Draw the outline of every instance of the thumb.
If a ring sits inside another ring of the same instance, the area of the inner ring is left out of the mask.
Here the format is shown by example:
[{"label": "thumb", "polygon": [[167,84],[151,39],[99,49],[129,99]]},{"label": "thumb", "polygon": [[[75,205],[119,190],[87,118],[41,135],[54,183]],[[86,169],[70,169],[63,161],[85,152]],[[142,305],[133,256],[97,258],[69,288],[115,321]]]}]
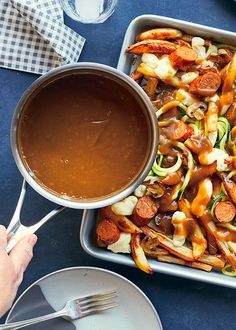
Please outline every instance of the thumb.
[{"label": "thumb", "polygon": [[7,239],[6,228],[4,226],[0,225],[0,248],[4,248],[5,249],[7,245]]},{"label": "thumb", "polygon": [[20,240],[15,246],[10,253],[10,257],[15,267],[15,270],[17,274],[22,275],[26,269],[31,260],[33,256],[33,248],[37,241],[37,236],[33,234],[29,235],[27,235]]}]

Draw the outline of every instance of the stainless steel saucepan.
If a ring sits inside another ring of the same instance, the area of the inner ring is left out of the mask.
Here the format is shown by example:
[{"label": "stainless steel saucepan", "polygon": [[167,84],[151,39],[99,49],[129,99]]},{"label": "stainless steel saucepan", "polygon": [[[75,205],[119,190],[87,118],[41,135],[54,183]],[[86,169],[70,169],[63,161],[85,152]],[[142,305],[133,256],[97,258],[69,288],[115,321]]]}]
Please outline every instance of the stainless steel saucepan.
[{"label": "stainless steel saucepan", "polygon": [[[129,77],[120,71],[111,67],[100,64],[92,63],[77,63],[79,64],[68,65],[60,67],[49,72],[38,79],[29,87],[18,103],[13,118],[11,128],[11,144],[13,156],[18,167],[18,168],[25,179],[37,192],[49,200],[63,206],[80,209],[91,209],[103,207],[114,203],[122,199],[132,193],[137,186],[142,182],[147,175],[156,157],[158,142],[158,131],[157,120],[151,102],[141,87]],[[27,168],[21,158],[18,145],[18,131],[19,119],[27,101],[41,89],[46,87],[52,82],[65,76],[77,74],[91,74],[91,73],[106,77],[122,85],[131,92],[138,101],[146,119],[149,130],[149,143],[147,146],[147,150],[146,161],[141,171],[140,175],[136,178],[135,182],[133,182],[120,192],[115,192],[108,196],[93,199],[81,200],[70,199],[63,196],[57,195],[50,191],[38,181],[34,174]]]},{"label": "stainless steel saucepan", "polygon": [[[158,128],[156,116],[151,103],[148,97],[140,86],[124,73],[114,68],[101,64],[84,62],[82,63],[66,65],[55,69],[45,74],[35,81],[26,91],[18,103],[12,120],[11,131],[11,146],[14,159],[19,170],[26,181],[32,188],[47,199],[62,206],[79,209],[93,209],[103,207],[114,203],[124,198],[133,192],[138,185],[143,181],[148,174],[156,156],[159,138],[158,137]],[[119,192],[115,192],[107,196],[99,198],[92,198],[85,200],[79,200],[71,199],[58,195],[39,182],[35,176],[26,166],[22,160],[19,150],[18,141],[18,129],[20,116],[28,100],[34,96],[40,90],[56,80],[69,75],[73,75],[76,74],[95,74],[112,80],[125,87],[136,99],[138,101],[143,112],[149,129],[149,142],[147,146],[147,151],[143,167],[140,173],[132,182]]]}]

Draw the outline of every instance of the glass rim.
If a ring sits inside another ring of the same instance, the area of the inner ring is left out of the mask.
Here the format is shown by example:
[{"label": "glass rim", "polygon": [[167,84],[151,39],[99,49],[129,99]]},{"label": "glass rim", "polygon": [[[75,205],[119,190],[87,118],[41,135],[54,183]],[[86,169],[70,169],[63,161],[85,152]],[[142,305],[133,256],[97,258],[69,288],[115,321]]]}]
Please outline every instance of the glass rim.
[{"label": "glass rim", "polygon": [[86,24],[91,24],[102,23],[111,16],[114,11],[116,5],[118,0],[111,0],[110,8],[105,12],[104,12],[95,19],[84,19],[78,15],[75,14],[72,10],[68,10],[68,6],[64,4],[67,1],[63,0],[59,0],[59,1],[64,12],[71,18],[76,21]]}]

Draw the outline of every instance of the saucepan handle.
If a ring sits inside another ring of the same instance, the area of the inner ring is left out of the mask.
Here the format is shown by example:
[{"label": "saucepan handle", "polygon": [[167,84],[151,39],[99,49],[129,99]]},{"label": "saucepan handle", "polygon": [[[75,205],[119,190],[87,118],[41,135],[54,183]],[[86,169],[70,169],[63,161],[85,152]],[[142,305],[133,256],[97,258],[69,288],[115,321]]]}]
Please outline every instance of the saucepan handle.
[{"label": "saucepan handle", "polygon": [[58,207],[54,209],[46,215],[40,220],[35,224],[31,226],[25,226],[21,224],[20,219],[20,214],[26,193],[27,185],[26,181],[24,179],[22,186],[21,192],[19,198],[16,209],[13,216],[11,221],[7,229],[8,241],[8,243],[6,249],[7,253],[9,253],[20,239],[29,234],[33,234],[34,233],[43,225],[47,222],[65,209],[65,207],[61,206]]}]

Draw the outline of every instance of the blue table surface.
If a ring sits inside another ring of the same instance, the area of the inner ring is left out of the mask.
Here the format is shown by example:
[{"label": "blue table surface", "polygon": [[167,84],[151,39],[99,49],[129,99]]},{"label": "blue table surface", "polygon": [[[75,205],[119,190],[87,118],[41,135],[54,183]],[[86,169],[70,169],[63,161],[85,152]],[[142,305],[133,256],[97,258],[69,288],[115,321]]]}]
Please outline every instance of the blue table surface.
[{"label": "blue table surface", "polygon": [[[19,290],[18,295],[32,283],[44,275],[59,269],[72,266],[95,266],[105,268],[116,272],[128,278],[141,288],[150,299],[156,308],[162,321],[164,329],[178,330],[225,329],[236,329],[236,290],[216,286],[160,274],[149,276],[136,269],[127,267],[98,260],[86,254],[80,244],[79,235],[82,210],[67,210],[53,221],[38,231],[39,240],[34,253],[34,258],[25,274],[23,282]],[[95,25],[84,25],[73,21],[65,17],[66,24],[85,37],[87,40],[79,61],[92,61],[106,64],[116,67],[124,35],[128,25],[132,19],[141,14],[155,14],[177,18],[229,30],[236,32],[236,4],[230,0],[174,0],[118,0],[118,4],[115,12],[112,17],[103,24]],[[22,181],[22,177],[17,169],[11,154],[9,138],[10,123],[15,106],[23,92],[37,77],[36,75],[4,69],[0,69],[0,223],[7,225],[11,219],[18,197]],[[27,224],[35,222],[54,206],[29,188],[22,214],[23,222]]]}]

